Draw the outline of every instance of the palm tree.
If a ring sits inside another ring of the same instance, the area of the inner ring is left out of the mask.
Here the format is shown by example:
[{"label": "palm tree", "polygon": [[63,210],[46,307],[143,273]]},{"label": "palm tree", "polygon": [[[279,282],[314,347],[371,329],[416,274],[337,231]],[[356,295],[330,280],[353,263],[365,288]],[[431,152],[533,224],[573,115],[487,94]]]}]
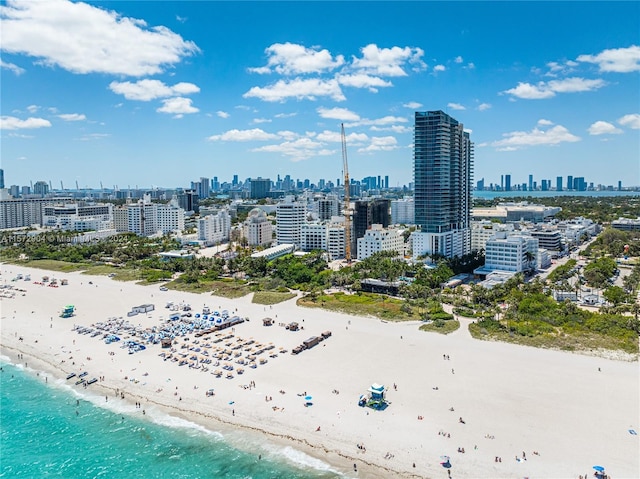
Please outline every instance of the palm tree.
[{"label": "palm tree", "polygon": [[534,260],[536,259],[536,255],[530,251],[526,251],[524,254],[524,258],[526,262],[527,266],[527,271],[528,269],[529,274],[533,274],[534,270],[535,272],[535,268],[533,265]]}]

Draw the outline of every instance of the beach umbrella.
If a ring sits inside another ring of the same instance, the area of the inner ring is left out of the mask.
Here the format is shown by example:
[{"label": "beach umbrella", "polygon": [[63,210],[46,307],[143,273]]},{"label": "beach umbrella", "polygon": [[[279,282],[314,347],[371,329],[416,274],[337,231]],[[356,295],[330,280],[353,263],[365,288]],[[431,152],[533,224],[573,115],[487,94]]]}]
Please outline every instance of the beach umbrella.
[{"label": "beach umbrella", "polygon": [[308,396],[310,395],[304,397],[305,401],[312,401],[312,396]]},{"label": "beach umbrella", "polygon": [[602,466],[598,465],[594,465],[593,468],[595,470],[599,472],[604,472],[605,468]]}]

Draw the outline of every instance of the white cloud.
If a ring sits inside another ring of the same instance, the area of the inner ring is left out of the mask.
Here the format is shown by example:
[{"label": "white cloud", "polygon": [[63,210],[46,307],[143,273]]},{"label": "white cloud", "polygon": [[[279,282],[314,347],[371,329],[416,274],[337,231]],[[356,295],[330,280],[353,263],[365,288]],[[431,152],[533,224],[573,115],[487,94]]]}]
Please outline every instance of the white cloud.
[{"label": "white cloud", "polygon": [[176,115],[176,117],[181,118],[183,114],[190,114],[198,112],[200,110],[197,108],[192,106],[192,100],[188,98],[180,97],[174,97],[176,98],[163,99],[163,106],[155,110],[158,112],[172,114]]},{"label": "white cloud", "polygon": [[[318,134],[315,138],[320,141],[331,142],[341,142],[341,133],[337,131],[326,130]],[[352,133],[346,134],[346,140],[348,145],[353,145],[367,141],[369,138],[366,134],[362,133],[356,133]]]},{"label": "white cloud", "polygon": [[446,69],[446,67],[445,66],[440,64],[441,65],[435,65],[434,67],[434,71],[445,71]]},{"label": "white cloud", "polygon": [[423,105],[420,103],[413,101],[411,102],[409,102],[402,105],[404,107],[414,110],[421,108]]},{"label": "white cloud", "polygon": [[280,113],[275,115],[275,118],[286,118],[293,117],[297,115],[297,113],[293,112],[291,113]]},{"label": "white cloud", "polygon": [[629,114],[625,115],[617,120],[620,125],[626,126],[632,129],[640,129],[640,114]]},{"label": "white cloud", "polygon": [[549,126],[555,124],[551,121],[546,119],[539,119],[537,123],[538,126]]},{"label": "white cloud", "polygon": [[466,107],[458,103],[448,103],[448,107],[454,110],[466,110]]},{"label": "white cloud", "polygon": [[229,118],[230,114],[224,111],[217,111],[216,113],[218,117],[226,119],[227,118]]},{"label": "white cloud", "polygon": [[28,135],[17,133],[9,133],[8,136],[14,138],[29,139],[34,138],[36,137],[32,135]]},{"label": "white cloud", "polygon": [[476,108],[480,111],[484,111],[491,108],[492,106],[491,104],[487,103],[482,103]]},{"label": "white cloud", "polygon": [[42,118],[37,118],[31,117],[25,120],[10,116],[2,116],[0,119],[0,130],[32,129],[46,127],[51,127],[51,123],[47,120]]},{"label": "white cloud", "polygon": [[[564,63],[554,62],[549,62],[545,65],[550,69],[544,76],[555,77],[560,74],[565,75],[575,70],[575,67],[579,64],[573,61],[565,61]],[[535,69],[534,72],[541,73],[539,69]]]},{"label": "white cloud", "polygon": [[463,68],[470,69],[475,69],[475,64],[473,62],[469,62],[466,67]]},{"label": "white cloud", "polygon": [[461,56],[457,56],[454,60],[454,62],[459,64],[462,63],[463,63],[463,57]]},{"label": "white cloud", "polygon": [[390,82],[380,78],[363,73],[356,73],[358,74],[336,75],[337,80],[341,85],[359,88],[367,88],[373,92],[377,92],[377,87],[390,87],[394,85]]},{"label": "white cloud", "polygon": [[329,109],[321,107],[317,109],[317,111],[321,118],[340,120],[345,121],[356,121],[360,119],[359,115],[345,108],[337,108],[339,107]]},{"label": "white cloud", "polygon": [[269,123],[273,121],[271,119],[263,118],[256,118],[252,120],[252,123],[256,124],[265,123]]},{"label": "white cloud", "polygon": [[120,82],[114,81],[110,83],[109,87],[114,93],[124,95],[125,98],[130,100],[147,101],[159,98],[164,98],[176,95],[185,95],[199,92],[200,88],[196,85],[191,83],[183,82],[178,83],[172,86],[169,86],[159,80],[144,79],[136,82]]},{"label": "white cloud", "polygon": [[523,99],[544,99],[553,97],[558,93],[568,93],[590,91],[596,90],[606,85],[605,81],[601,79],[585,79],[578,77],[573,77],[560,80],[554,80],[547,82],[540,82],[536,85],[519,81],[518,86],[503,92]]},{"label": "white cloud", "polygon": [[264,141],[276,139],[280,137],[274,134],[265,132],[262,129],[256,128],[257,129],[245,130],[232,129],[220,135],[215,135],[208,137],[208,141],[232,141],[236,142],[253,141]]},{"label": "white cloud", "polygon": [[572,134],[562,125],[556,125],[549,129],[545,130],[536,127],[530,132],[519,131],[511,132],[503,134],[504,139],[490,143],[501,151],[510,151],[528,146],[549,145],[555,145],[565,142],[576,142],[582,139]]},{"label": "white cloud", "polygon": [[601,72],[616,72],[625,73],[629,72],[640,71],[640,46],[633,45],[626,48],[610,49],[604,50],[596,55],[580,55],[577,59],[577,61],[597,64]]},{"label": "white cloud", "polygon": [[613,124],[603,121],[596,121],[589,127],[587,131],[588,131],[590,135],[615,134],[620,134],[624,132],[620,129],[616,128]]},{"label": "white cloud", "polygon": [[361,48],[362,58],[353,58],[352,67],[359,70],[376,75],[397,77],[398,76],[408,76],[405,70],[406,64],[413,65],[413,69],[418,71],[426,69],[426,65],[420,58],[425,54],[422,49],[415,47],[407,47],[401,48],[397,46],[390,48],[380,48],[373,43]]},{"label": "white cloud", "polygon": [[556,95],[554,92],[544,88],[544,84],[545,83],[541,82],[542,86],[535,86],[528,83],[519,82],[517,86],[503,92],[523,99],[541,99],[550,98]]},{"label": "white cloud", "polygon": [[406,133],[413,132],[413,128],[402,125],[393,125],[386,127],[381,127],[374,125],[370,127],[371,132],[372,131],[391,131],[395,133]]},{"label": "white cloud", "polygon": [[282,130],[284,131],[279,131],[278,130],[277,135],[283,139],[290,141],[299,137],[301,136],[299,134],[292,131],[286,130]]},{"label": "white cloud", "polygon": [[36,105],[30,105],[26,108],[29,113],[33,113],[37,112],[40,108],[40,106]]},{"label": "white cloud", "polygon": [[277,145],[268,145],[261,147],[252,149],[251,152],[266,152],[279,153],[285,156],[290,157],[292,161],[303,161],[318,156],[327,156],[336,154],[335,150],[327,149],[322,142],[315,141],[306,137],[290,141],[286,141]]},{"label": "white cloud", "polygon": [[386,116],[381,118],[372,120],[368,119],[361,119],[357,121],[346,124],[344,125],[349,127],[362,126],[373,126],[371,125],[379,126],[390,125],[396,123],[406,123],[408,120],[404,117]]},{"label": "white cloud", "polygon": [[593,80],[576,77],[572,77],[561,80],[553,80],[548,82],[549,89],[557,93],[568,93],[590,91],[598,89],[606,85],[606,81],[599,79],[593,79]]},{"label": "white cloud", "polygon": [[185,57],[190,56],[199,51],[194,42],[185,41],[182,37],[163,26],[150,27],[142,20],[122,16],[116,12],[83,3],[63,0],[40,2],[9,0],[0,10],[2,22],[2,50],[13,54],[23,54],[40,59],[43,64],[50,66],[56,65],[74,73],[102,73],[138,76],[160,73],[168,66],[178,63]]},{"label": "white cloud", "polygon": [[255,68],[250,68],[249,71],[261,74],[270,73],[274,71],[280,74],[287,75],[317,73],[332,70],[344,64],[344,57],[340,54],[334,59],[329,51],[325,49],[319,50],[316,48],[307,48],[302,45],[294,44],[288,42],[283,44],[279,43],[274,44],[264,50],[268,57],[267,66]]},{"label": "white cloud", "polygon": [[357,151],[361,153],[365,153],[377,151],[390,151],[398,148],[396,138],[392,136],[387,136],[385,137],[372,137],[370,145],[364,148],[359,148]]},{"label": "white cloud", "polygon": [[86,120],[86,116],[83,114],[71,113],[73,114],[61,114],[57,116],[65,121],[82,121]]},{"label": "white cloud", "polygon": [[85,141],[100,140],[111,136],[111,134],[101,133],[88,133],[90,134],[86,134],[79,138],[81,141]]},{"label": "white cloud", "polygon": [[0,59],[0,68],[5,69],[11,71],[18,76],[24,73],[25,73],[26,70],[12,63],[6,62],[4,60]]},{"label": "white cloud", "polygon": [[253,87],[242,96],[245,98],[255,97],[264,101],[273,102],[283,101],[289,98],[304,99],[314,100],[319,97],[327,96],[336,101],[342,101],[346,99],[343,94],[338,83],[335,79],[326,80],[316,79],[303,79],[298,78],[291,80],[280,80],[274,84],[264,87]]}]

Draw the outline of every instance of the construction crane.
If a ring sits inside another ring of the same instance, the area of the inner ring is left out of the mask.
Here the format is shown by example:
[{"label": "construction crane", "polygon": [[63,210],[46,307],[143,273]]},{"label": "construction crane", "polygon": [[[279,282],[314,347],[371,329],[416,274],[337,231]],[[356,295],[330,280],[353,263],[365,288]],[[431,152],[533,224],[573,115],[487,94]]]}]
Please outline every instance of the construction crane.
[{"label": "construction crane", "polygon": [[344,197],[345,234],[345,258],[348,264],[351,262],[351,221],[350,198],[350,183],[348,169],[346,145],[346,138],[344,124],[341,124],[341,132],[342,152],[344,176],[344,186],[345,190]]}]

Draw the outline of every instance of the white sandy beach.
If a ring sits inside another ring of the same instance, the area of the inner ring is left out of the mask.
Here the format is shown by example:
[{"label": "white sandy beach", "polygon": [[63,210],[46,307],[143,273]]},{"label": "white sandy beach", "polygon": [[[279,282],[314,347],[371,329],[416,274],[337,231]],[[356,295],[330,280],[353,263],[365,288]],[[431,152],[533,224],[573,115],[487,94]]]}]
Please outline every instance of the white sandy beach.
[{"label": "white sandy beach", "polygon": [[[463,323],[461,329],[448,336],[422,332],[415,323],[393,323],[296,306],[295,299],[267,308],[250,302],[250,296],[236,300],[171,291],[74,273],[56,273],[2,264],[0,282],[26,289],[26,294],[0,300],[2,354],[57,378],[87,370],[88,377],[105,378],[87,389],[117,402],[116,391],[125,393],[125,401],[143,403],[136,415],[156,407],[214,430],[254,429],[257,435],[305,451],[353,477],[409,477],[448,478],[440,456],[451,457],[451,478],[572,478],[593,473],[592,464],[602,464],[613,479],[640,477],[639,437],[628,430],[640,431],[640,377],[637,362],[625,361],[474,340]],[[206,304],[213,310],[226,309],[251,320],[235,327],[231,341],[252,340],[290,351],[273,358],[263,354],[269,361],[230,379],[205,372],[162,359],[160,345],[149,345],[145,351],[130,354],[117,343],[107,344],[100,338],[75,333],[74,325],[86,326],[116,316],[143,327],[159,326],[171,313],[164,306],[169,301],[189,303],[196,313]],[[383,412],[357,406],[358,398],[374,383],[385,384],[391,405]],[[317,346],[294,357],[289,352],[302,341],[330,329],[332,336]],[[69,279],[69,285],[54,288],[33,284],[44,275]],[[156,311],[127,319],[131,306],[153,303]],[[76,316],[63,320],[58,314],[66,304],[76,305]],[[293,333],[277,324],[298,321],[305,329]],[[31,273],[31,281],[10,282],[17,273]],[[275,319],[275,326],[264,327],[261,320],[267,316]],[[313,405],[305,408],[302,393],[313,396]],[[212,387],[216,392],[212,398],[204,393]]]}]

